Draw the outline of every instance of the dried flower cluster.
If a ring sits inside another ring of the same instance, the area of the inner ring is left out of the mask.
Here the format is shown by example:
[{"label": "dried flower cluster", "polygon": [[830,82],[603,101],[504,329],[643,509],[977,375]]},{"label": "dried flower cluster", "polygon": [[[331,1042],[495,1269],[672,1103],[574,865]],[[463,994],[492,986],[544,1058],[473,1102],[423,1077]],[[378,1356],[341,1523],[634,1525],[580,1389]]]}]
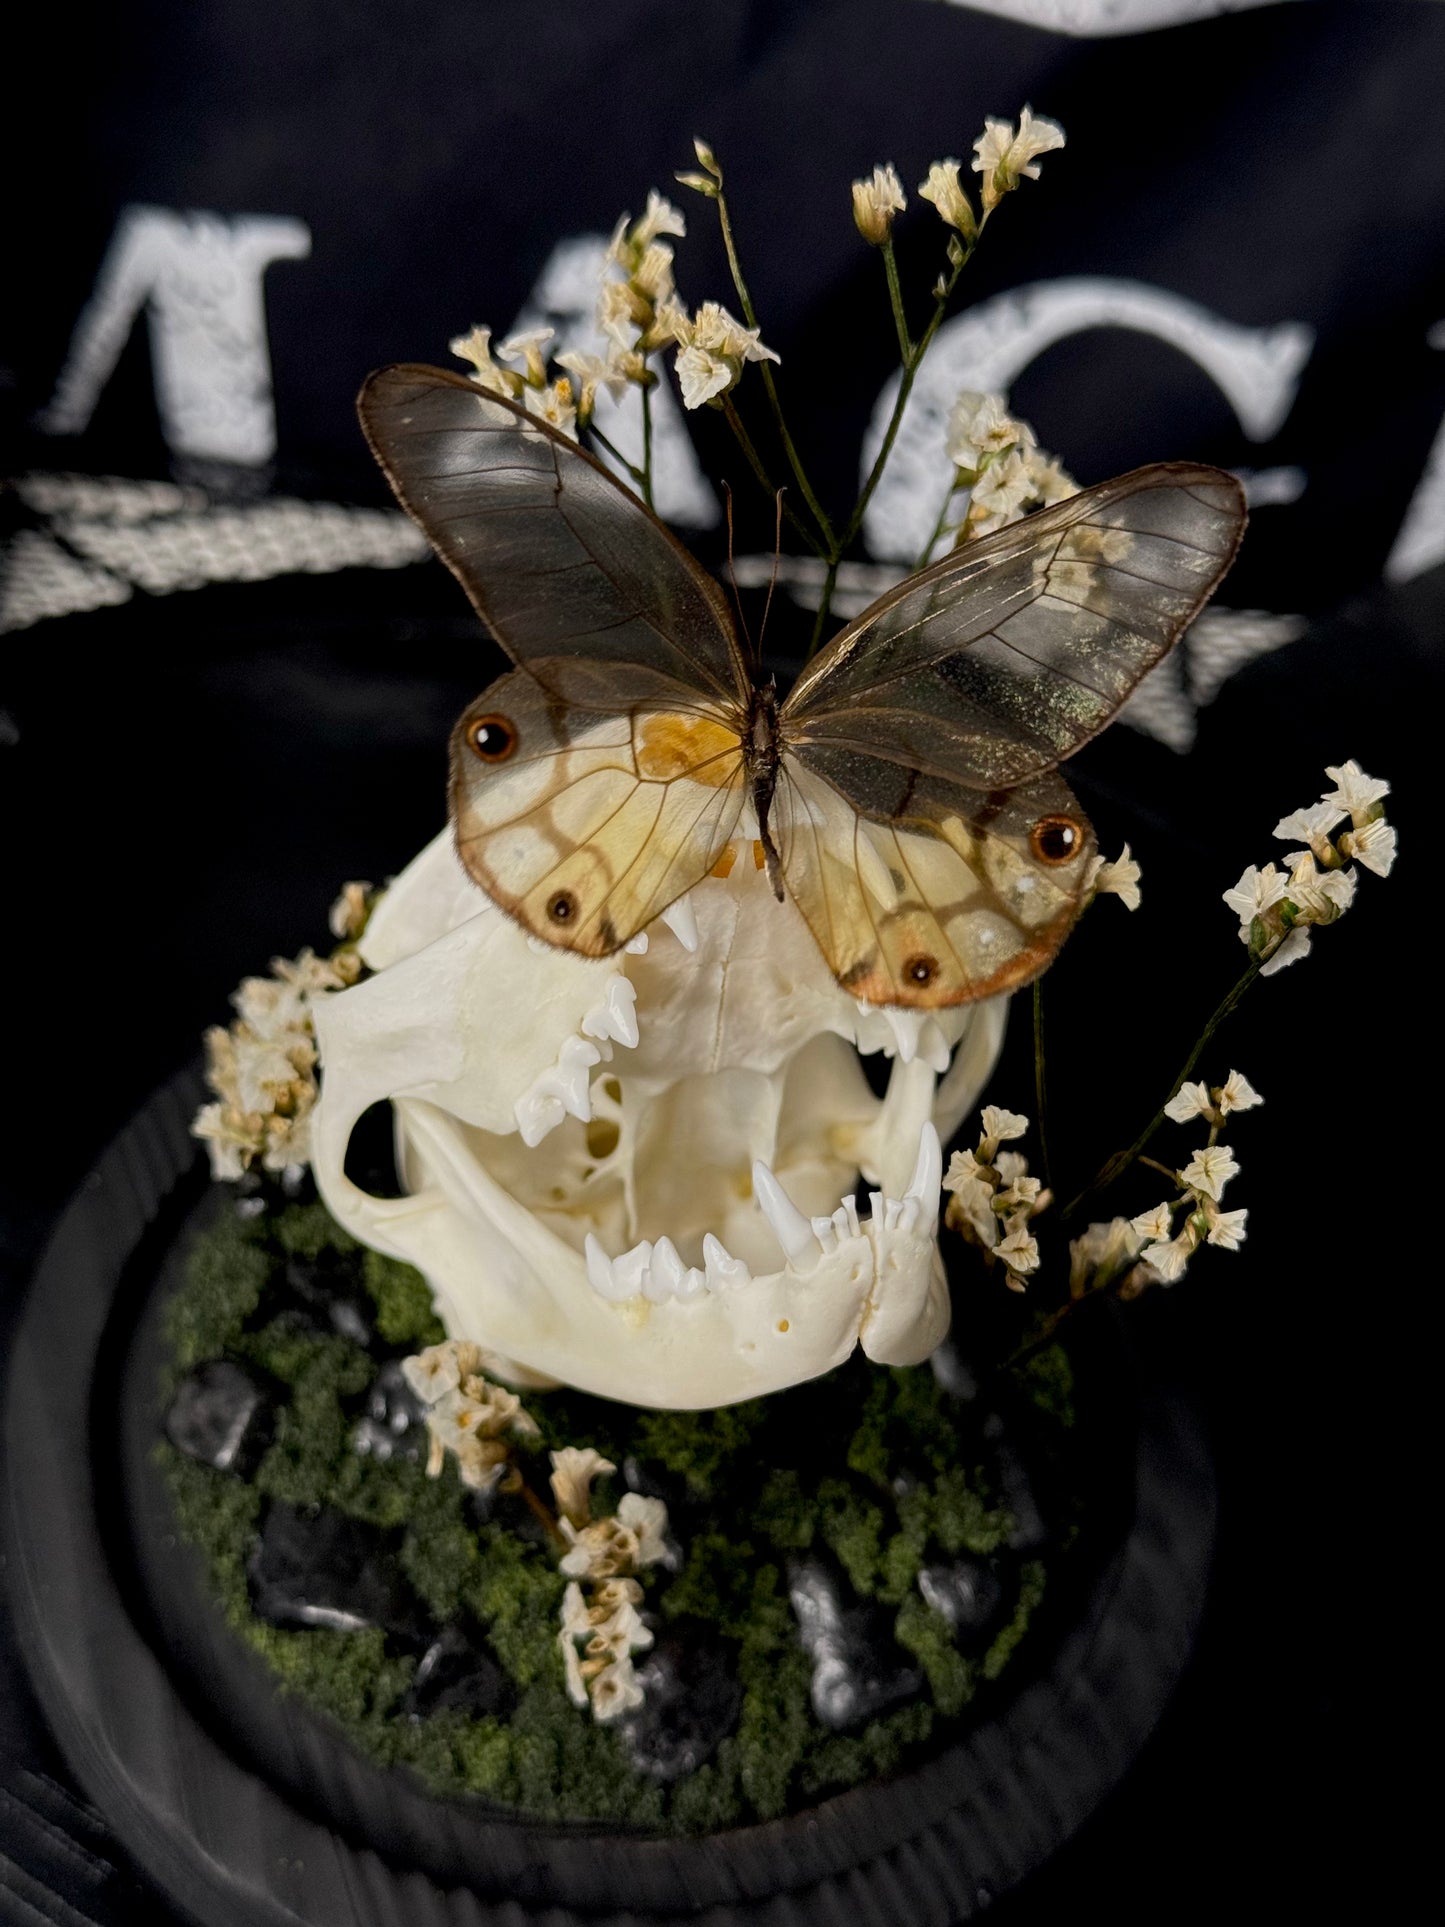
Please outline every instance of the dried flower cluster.
[{"label": "dried flower cluster", "polygon": [[[1033,509],[1061,501],[1078,492],[1078,485],[1057,460],[1040,453],[1031,425],[1008,414],[1001,396],[966,389],[957,396],[947,419],[946,454],[955,467],[951,491],[968,490],[967,508],[962,520],[952,526],[954,547],[1018,521]],[[950,526],[945,520],[938,533],[945,533]]]},{"label": "dried flower cluster", "polygon": [[1051,1201],[1051,1194],[1028,1171],[1027,1159],[1020,1153],[1000,1150],[1002,1143],[1020,1138],[1030,1126],[1028,1118],[991,1105],[982,1109],[982,1129],[975,1151],[954,1152],[942,1186],[951,1194],[944,1221],[982,1251],[987,1261],[1002,1264],[1008,1289],[1023,1293],[1029,1275],[1039,1267],[1040,1253],[1030,1223]]},{"label": "dried flower cluster", "polygon": [[[1066,145],[1064,132],[1055,121],[1035,116],[1025,105],[1017,130],[1010,121],[987,118],[984,133],[974,142],[972,170],[980,175],[979,190],[983,216],[978,216],[960,179],[962,162],[952,158],[933,162],[917,193],[932,204],[941,219],[971,246],[989,215],[1005,195],[1016,189],[1024,178],[1039,178],[1038,156]],[[891,165],[876,167],[870,177],[852,182],[853,214],[859,232],[870,245],[882,246],[889,241],[895,216],[906,209],[906,197],[897,170]]]},{"label": "dried flower cluster", "polygon": [[[1336,787],[1322,794],[1321,800],[1280,820],[1273,832],[1281,841],[1306,846],[1289,857],[1284,872],[1271,862],[1261,869],[1251,864],[1223,898],[1240,919],[1239,937],[1267,976],[1307,954],[1312,926],[1333,923],[1352,905],[1357,882],[1356,863],[1382,877],[1389,875],[1396,857],[1397,831],[1385,821],[1384,802],[1390,784],[1368,776],[1352,760],[1325,770]],[[1334,839],[1330,834],[1347,815],[1351,826]]]},{"label": "dried flower cluster", "polygon": [[330,911],[330,928],[341,941],[328,958],[318,958],[308,947],[295,960],[273,959],[270,977],[245,979],[231,1000],[239,1018],[229,1027],[214,1026],[205,1034],[206,1083],[217,1099],[198,1110],[190,1130],[207,1145],[213,1178],[235,1182],[255,1165],[274,1173],[300,1170],[310,1157],[309,1120],[318,1092],[315,1070],[317,1055],[311,1008],[313,998],[357,983],[365,972],[355,945],[380,894],[367,882],[348,882]]},{"label": "dried flower cluster", "polygon": [[558,1564],[569,1580],[564,1596],[558,1638],[569,1695],[579,1708],[590,1704],[594,1719],[611,1722],[641,1704],[643,1693],[631,1656],[652,1645],[654,1636],[637,1610],[644,1595],[637,1573],[669,1559],[667,1510],[662,1501],[632,1493],[624,1495],[614,1516],[591,1518],[592,1480],[617,1468],[591,1448],[568,1448],[553,1452],[551,1484],[568,1549]]},{"label": "dried flower cluster", "polygon": [[[1253,1108],[1264,1101],[1241,1073],[1232,1070],[1224,1085],[1211,1089],[1202,1083],[1185,1084],[1165,1107],[1167,1117],[1182,1124],[1200,1118],[1209,1124],[1208,1142],[1175,1174],[1180,1187],[1177,1195],[1130,1219],[1130,1226],[1137,1236],[1143,1265],[1152,1276],[1133,1281],[1135,1288],[1120,1295],[1132,1296],[1148,1282],[1176,1283],[1191,1259],[1202,1243],[1236,1251],[1245,1237],[1246,1209],[1223,1210],[1223,1190],[1240,1169],[1232,1151],[1218,1141],[1231,1114]],[[1184,1213],[1176,1231],[1174,1222]]]},{"label": "dried flower cluster", "polygon": [[515,1393],[488,1380],[482,1371],[483,1355],[477,1345],[447,1340],[403,1361],[402,1370],[408,1386],[425,1405],[430,1447],[427,1470],[430,1477],[440,1476],[448,1452],[455,1458],[461,1480],[475,1490],[516,1489],[522,1481],[513,1456],[515,1442],[537,1438],[538,1429]]}]

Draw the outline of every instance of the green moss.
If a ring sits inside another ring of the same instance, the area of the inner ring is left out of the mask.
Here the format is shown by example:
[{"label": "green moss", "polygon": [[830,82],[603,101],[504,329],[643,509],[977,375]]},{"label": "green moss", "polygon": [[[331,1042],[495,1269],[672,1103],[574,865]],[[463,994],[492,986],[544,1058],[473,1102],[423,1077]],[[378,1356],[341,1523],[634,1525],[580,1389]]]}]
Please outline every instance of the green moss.
[{"label": "green moss", "polygon": [[[200,1240],[167,1319],[171,1378],[226,1352],[269,1374],[280,1390],[274,1438],[249,1484],[158,1447],[182,1536],[200,1549],[227,1621],[273,1670],[281,1686],[331,1715],[372,1759],[410,1768],[439,1793],[471,1792],[540,1817],[696,1832],[762,1821],[899,1766],[955,1730],[982,1680],[996,1678],[1023,1636],[1044,1587],[1042,1564],[1019,1565],[1006,1548],[1010,1517],[986,1477],[987,1448],[971,1412],[950,1399],[929,1370],[880,1370],[857,1358],[809,1386],[714,1413],[644,1413],[568,1391],[525,1397],[542,1435],[526,1477],[545,1492],[548,1448],[589,1443],[620,1468],[632,1459],[686,1495],[672,1515],[682,1563],[649,1573],[644,1609],[660,1624],[697,1621],[733,1645],[742,1703],[737,1726],[700,1770],[666,1788],[631,1768],[620,1733],[579,1713],[566,1695],[556,1631],[564,1583],[553,1554],[497,1523],[482,1525],[451,1463],[433,1480],[416,1458],[360,1456],[350,1445],[376,1361],[344,1338],[301,1329],[267,1281],[282,1282],[286,1260],[324,1258],[369,1294],[384,1344],[417,1349],[443,1336],[419,1273],[355,1245],[318,1204],[290,1205],[245,1221],[225,1210]],[[476,1622],[510,1682],[514,1701],[506,1716],[402,1718],[398,1709],[416,1664],[378,1633],[272,1629],[251,1615],[245,1574],[265,1503],[331,1507],[393,1535],[403,1573],[435,1621]],[[826,1732],[811,1711],[811,1662],[800,1645],[788,1593],[788,1562],[804,1556],[834,1562],[859,1599],[884,1607],[927,1683],[924,1696],[853,1733]],[[993,1559],[1016,1590],[1015,1611],[981,1658],[967,1658],[916,1589],[921,1565],[965,1553]],[[1039,1419],[1029,1450],[1055,1465],[1075,1401],[1068,1360],[1054,1347],[1032,1358],[1022,1381]],[[597,1488],[598,1511],[608,1510],[626,1489],[620,1472]]]},{"label": "green moss", "polygon": [[418,1351],[445,1340],[445,1330],[435,1313],[429,1290],[421,1273],[414,1268],[376,1251],[365,1251],[361,1277],[376,1307],[376,1327],[381,1338],[389,1345],[406,1346]]}]

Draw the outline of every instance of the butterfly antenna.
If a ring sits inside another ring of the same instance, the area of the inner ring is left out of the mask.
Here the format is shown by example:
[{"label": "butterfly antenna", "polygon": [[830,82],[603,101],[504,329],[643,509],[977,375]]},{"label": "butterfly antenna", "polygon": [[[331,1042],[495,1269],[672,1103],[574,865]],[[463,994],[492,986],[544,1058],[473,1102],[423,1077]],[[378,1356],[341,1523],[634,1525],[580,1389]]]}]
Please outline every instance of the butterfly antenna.
[{"label": "butterfly antenna", "polygon": [[727,532],[727,558],[728,574],[739,624],[745,643],[755,660],[759,659],[758,652],[752,641],[745,618],[734,566],[734,541],[733,496],[731,486],[724,480]]},{"label": "butterfly antenna", "polygon": [[779,572],[780,562],[784,490],[780,488],[776,491],[775,543],[772,569],[759,634],[759,656],[761,659],[761,650]]}]

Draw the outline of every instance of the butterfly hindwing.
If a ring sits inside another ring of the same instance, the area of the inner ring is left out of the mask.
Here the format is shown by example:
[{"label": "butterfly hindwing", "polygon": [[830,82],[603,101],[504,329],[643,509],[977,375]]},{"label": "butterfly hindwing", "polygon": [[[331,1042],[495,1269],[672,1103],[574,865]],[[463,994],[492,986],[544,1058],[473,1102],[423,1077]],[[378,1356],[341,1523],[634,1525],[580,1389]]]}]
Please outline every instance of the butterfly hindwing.
[{"label": "butterfly hindwing", "polygon": [[[617,951],[714,866],[735,831],[744,796],[742,745],[726,724],[690,711],[600,712],[543,689],[526,671],[514,671],[494,682],[468,709],[452,734],[451,803],[457,850],[467,870],[494,901],[537,937],[592,957]],[[558,671],[564,686],[570,669],[564,663]]]}]

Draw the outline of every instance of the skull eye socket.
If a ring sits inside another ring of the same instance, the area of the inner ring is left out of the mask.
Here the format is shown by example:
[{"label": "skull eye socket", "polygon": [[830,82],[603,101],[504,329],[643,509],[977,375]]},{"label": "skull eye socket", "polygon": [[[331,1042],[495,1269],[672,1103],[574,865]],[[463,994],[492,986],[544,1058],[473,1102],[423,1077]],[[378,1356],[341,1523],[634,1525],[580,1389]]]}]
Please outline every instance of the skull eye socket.
[{"label": "skull eye socket", "polygon": [[932,956],[921,954],[909,958],[904,966],[904,975],[912,983],[919,986],[926,986],[937,977],[939,966],[937,960]]},{"label": "skull eye socket", "polygon": [[499,714],[489,714],[473,719],[466,727],[466,741],[473,752],[484,762],[496,764],[511,756],[517,745],[516,731],[510,720]]},{"label": "skull eye socket", "polygon": [[549,900],[546,907],[548,917],[553,922],[559,924],[567,924],[575,918],[577,911],[577,899],[571,891],[562,890],[555,893]]},{"label": "skull eye socket", "polygon": [[1083,844],[1083,827],[1075,818],[1063,814],[1045,816],[1035,823],[1030,834],[1030,849],[1037,860],[1047,865],[1058,866],[1068,863],[1076,857]]}]

